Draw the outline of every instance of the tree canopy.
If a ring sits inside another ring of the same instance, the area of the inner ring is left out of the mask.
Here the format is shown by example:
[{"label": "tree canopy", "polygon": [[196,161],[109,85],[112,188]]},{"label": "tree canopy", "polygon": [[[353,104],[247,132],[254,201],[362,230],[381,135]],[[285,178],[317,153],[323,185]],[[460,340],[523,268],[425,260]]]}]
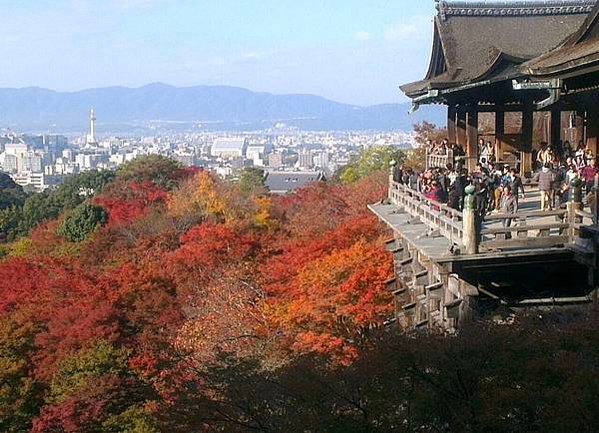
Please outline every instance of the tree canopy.
[{"label": "tree canopy", "polygon": [[403,335],[387,325],[394,303],[385,283],[393,274],[393,260],[384,247],[387,235],[365,206],[384,198],[388,176],[379,170],[349,184],[320,182],[287,196],[271,196],[200,170],[185,170],[159,159],[156,166],[147,160],[108,181],[99,173],[73,180],[63,192],[50,191],[29,202],[30,223],[44,221],[7,247],[9,252],[0,260],[0,430],[12,433],[145,432],[265,432],[534,432],[595,432],[599,411],[597,374],[599,331],[597,312],[517,317],[513,326],[478,325],[452,337],[437,335]]},{"label": "tree canopy", "polygon": [[401,165],[406,157],[405,152],[397,148],[390,146],[375,146],[363,151],[338,173],[338,177],[342,183],[347,184],[353,183],[370,175],[378,171],[389,169],[391,160]]},{"label": "tree canopy", "polygon": [[82,204],[77,207],[70,213],[66,217],[58,229],[58,234],[66,238],[72,242],[82,242],[100,226],[104,225],[108,220],[108,215],[102,207],[86,204]]}]

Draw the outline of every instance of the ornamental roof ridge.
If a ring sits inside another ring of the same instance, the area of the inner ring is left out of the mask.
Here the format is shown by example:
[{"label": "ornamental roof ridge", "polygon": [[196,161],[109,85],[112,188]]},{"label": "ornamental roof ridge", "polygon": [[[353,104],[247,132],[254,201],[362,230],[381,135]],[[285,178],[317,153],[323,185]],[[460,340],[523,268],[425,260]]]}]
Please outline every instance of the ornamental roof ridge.
[{"label": "ornamental roof ridge", "polygon": [[545,0],[523,1],[464,1],[436,0],[438,13],[444,19],[454,16],[467,16],[478,17],[485,16],[506,17],[529,16],[556,15],[573,14],[588,14],[596,4],[598,0]]}]

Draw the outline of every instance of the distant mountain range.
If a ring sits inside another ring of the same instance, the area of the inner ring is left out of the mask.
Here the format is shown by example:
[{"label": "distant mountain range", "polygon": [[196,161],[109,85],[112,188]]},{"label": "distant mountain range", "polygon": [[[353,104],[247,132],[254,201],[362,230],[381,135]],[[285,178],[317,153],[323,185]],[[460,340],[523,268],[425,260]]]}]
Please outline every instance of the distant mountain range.
[{"label": "distant mountain range", "polygon": [[202,128],[213,130],[239,130],[264,129],[280,123],[312,130],[410,130],[415,123],[424,119],[438,124],[444,122],[444,111],[438,107],[424,107],[414,114],[409,115],[410,103],[386,104],[364,107],[338,103],[318,96],[297,94],[283,95],[260,93],[237,87],[213,86],[176,87],[160,83],[156,83],[137,88],[110,87],[71,92],[60,92],[34,87],[16,89],[0,88],[0,127],[9,127],[22,130],[84,131],[87,127],[89,109],[95,107],[100,132],[146,127],[150,124],[173,129],[184,129],[202,124]]}]

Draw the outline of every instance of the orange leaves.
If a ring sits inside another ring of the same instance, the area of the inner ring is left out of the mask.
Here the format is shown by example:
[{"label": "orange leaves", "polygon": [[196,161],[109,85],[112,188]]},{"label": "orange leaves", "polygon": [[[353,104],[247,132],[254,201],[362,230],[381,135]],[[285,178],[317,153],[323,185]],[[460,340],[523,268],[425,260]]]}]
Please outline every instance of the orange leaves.
[{"label": "orange leaves", "polygon": [[[343,353],[353,345],[347,343],[367,328],[380,325],[390,313],[391,299],[384,290],[384,282],[391,274],[391,266],[388,255],[378,246],[359,241],[349,247],[341,250],[335,250],[321,258],[306,263],[295,276],[288,280],[285,293],[271,300],[277,322],[292,335],[298,331],[292,347],[310,351],[322,351],[323,339],[336,342],[331,347],[331,353],[341,352],[338,346],[343,341]],[[305,331],[320,337],[314,341],[314,348],[309,346]]]}]

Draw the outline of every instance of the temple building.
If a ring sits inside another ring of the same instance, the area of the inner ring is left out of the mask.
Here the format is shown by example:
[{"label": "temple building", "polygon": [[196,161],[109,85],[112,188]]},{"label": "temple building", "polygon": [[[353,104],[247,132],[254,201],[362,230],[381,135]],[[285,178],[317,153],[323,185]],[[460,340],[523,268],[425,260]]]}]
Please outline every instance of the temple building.
[{"label": "temple building", "polygon": [[[394,234],[386,244],[394,257],[395,276],[386,283],[394,298],[396,323],[403,329],[439,329],[453,333],[465,322],[510,314],[525,309],[573,309],[599,307],[599,205],[599,189],[594,188],[583,203],[580,180],[570,181],[568,199],[554,208],[517,208],[513,211],[498,209],[494,213],[477,212],[475,184],[464,187],[463,206],[451,207],[413,188],[411,184],[396,178],[393,167],[390,174],[388,197],[368,207]],[[510,2],[438,2],[431,61],[424,80],[402,86],[403,91],[412,99],[415,110],[421,104],[443,104],[448,106],[447,124],[449,141],[465,148],[467,166],[472,169],[479,159],[478,139],[493,139],[497,160],[519,168],[524,175],[533,169],[533,156],[543,140],[556,147],[566,140],[583,145],[597,156],[599,131],[599,2],[585,0],[541,1]],[[439,167],[440,159],[430,158],[427,164]],[[534,127],[545,122],[546,128]]]},{"label": "temple building", "polygon": [[[472,168],[478,160],[479,121],[481,113],[489,113],[493,118],[493,131],[495,152],[498,161],[508,160],[519,167],[522,174],[529,174],[532,170],[532,155],[544,140],[555,146],[568,139],[575,147],[580,141],[596,154],[599,123],[599,109],[597,105],[599,85],[599,30],[597,21],[599,6],[595,0],[484,2],[440,1],[437,5],[438,13],[434,20],[434,35],[431,59],[427,74],[423,80],[401,86],[405,94],[412,99],[415,109],[424,104],[447,104],[447,125],[449,142],[461,145],[466,152],[468,167]],[[543,137],[535,136],[534,124],[547,119],[547,131]],[[506,122],[506,113],[517,113],[516,128]],[[572,133],[566,136],[566,123]]]}]

